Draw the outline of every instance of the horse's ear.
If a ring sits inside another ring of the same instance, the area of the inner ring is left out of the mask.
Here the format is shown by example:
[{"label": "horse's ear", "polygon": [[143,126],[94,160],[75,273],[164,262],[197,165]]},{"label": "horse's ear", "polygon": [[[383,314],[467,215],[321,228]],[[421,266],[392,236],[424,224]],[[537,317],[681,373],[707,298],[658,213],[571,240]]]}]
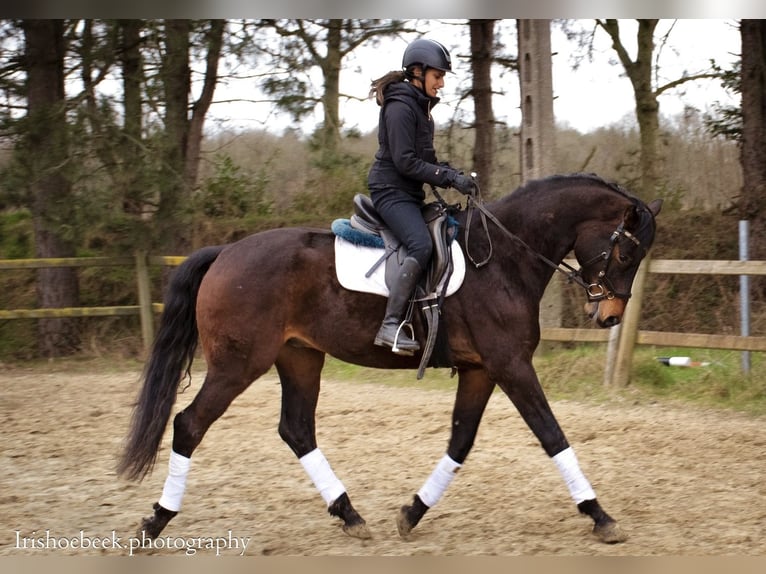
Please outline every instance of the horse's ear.
[{"label": "horse's ear", "polygon": [[[633,230],[637,228],[640,223],[640,216],[638,208],[635,204],[633,204],[626,208],[623,218],[624,225],[626,229]],[[655,199],[647,205],[648,208],[654,216],[658,215],[661,209],[663,203],[663,199]]]},{"label": "horse's ear", "polygon": [[623,218],[623,224],[626,229],[631,230],[635,230],[640,222],[640,217],[636,205],[632,204],[625,210]]}]

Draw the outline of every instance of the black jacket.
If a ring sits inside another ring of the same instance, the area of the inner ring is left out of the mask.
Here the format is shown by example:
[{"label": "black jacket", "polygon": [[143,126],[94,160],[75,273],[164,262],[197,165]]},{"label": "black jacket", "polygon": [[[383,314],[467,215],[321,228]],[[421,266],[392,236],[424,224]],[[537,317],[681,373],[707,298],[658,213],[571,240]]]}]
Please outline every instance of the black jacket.
[{"label": "black jacket", "polygon": [[407,82],[398,82],[388,86],[385,91],[385,99],[380,111],[378,133],[379,148],[368,175],[368,186],[370,190],[390,188],[400,189],[422,200],[426,197],[422,186],[426,183],[445,188],[449,186],[457,174],[455,170],[438,163],[434,147],[434,124],[430,114],[431,108],[439,102],[439,98],[429,98],[418,88]]}]

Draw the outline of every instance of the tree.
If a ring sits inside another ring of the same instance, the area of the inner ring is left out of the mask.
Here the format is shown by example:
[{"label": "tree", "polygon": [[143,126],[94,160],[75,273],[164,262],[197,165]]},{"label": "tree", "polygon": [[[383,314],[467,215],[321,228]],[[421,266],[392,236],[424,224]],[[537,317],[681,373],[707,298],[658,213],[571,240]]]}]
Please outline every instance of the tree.
[{"label": "tree", "polygon": [[492,104],[492,94],[493,96],[491,73],[495,46],[494,41],[495,20],[489,20],[471,19],[469,23],[471,52],[472,86],[471,93],[474,101],[475,119],[474,123],[475,139],[473,157],[473,168],[481,175],[480,184],[484,190],[492,190],[492,172],[494,152],[494,145],[495,119]]},{"label": "tree", "polygon": [[[518,59],[522,117],[520,150],[522,182],[549,176],[553,173],[555,150],[555,127],[553,109],[552,60],[550,32],[550,21],[543,19],[522,19],[517,21],[518,35]],[[545,327],[560,327],[562,322],[563,304],[562,292],[564,283],[556,277],[547,285],[540,307],[540,324]]]},{"label": "tree", "polygon": [[[637,50],[635,59],[632,59],[622,40],[619,21],[615,19],[600,20],[596,19],[597,27],[604,30],[612,40],[612,46],[633,88],[636,106],[636,119],[639,127],[640,139],[640,163],[641,177],[640,194],[645,198],[652,198],[660,187],[658,152],[659,122],[659,98],[663,93],[684,83],[705,78],[718,78],[718,73],[704,72],[684,76],[660,85],[655,85],[653,81],[655,74],[655,62],[659,59],[655,54],[655,31],[660,20],[656,19],[639,19],[636,35]],[[662,38],[661,45],[665,45],[673,26]]]},{"label": "tree", "polygon": [[522,181],[544,177],[552,174],[555,152],[555,126],[553,110],[553,98],[550,29],[550,20],[538,19],[537,20],[518,20],[520,89],[522,114],[521,137],[521,167]]},{"label": "tree", "polygon": [[141,36],[142,24],[141,20],[119,20],[119,53],[122,70],[123,100],[123,126],[118,141],[123,154],[116,177],[117,183],[117,194],[125,213],[140,218],[144,208],[142,179],[144,150],[143,139],[142,88],[144,78],[141,48],[142,40]]},{"label": "tree", "polygon": [[750,221],[752,244],[751,258],[766,259],[766,21],[743,19],[740,24],[740,31],[742,43],[741,78],[742,114],[741,161],[743,173],[743,185],[738,204],[739,217]]},{"label": "tree", "polygon": [[[378,42],[381,38],[413,30],[406,28],[403,22],[398,20],[331,19],[324,20],[262,20],[260,24],[275,31],[280,40],[277,46],[264,45],[259,48],[271,58],[276,72],[265,79],[262,86],[266,93],[275,98],[277,106],[291,113],[296,121],[313,111],[317,104],[322,104],[323,121],[319,130],[319,143],[323,158],[329,160],[335,156],[339,145],[341,124],[339,115],[340,85],[340,75],[343,59],[356,49],[365,44]],[[309,72],[318,67],[322,75],[322,88],[319,96],[313,92]]]},{"label": "tree", "polygon": [[183,202],[189,199],[195,184],[199,168],[199,158],[205,116],[211,105],[218,77],[217,73],[221,50],[225,20],[212,20],[201,23],[206,66],[201,94],[195,101],[190,103],[191,87],[191,36],[194,31],[192,20],[165,20],[164,25],[163,50],[160,79],[163,88],[165,112],[164,117],[163,176],[164,188],[161,193],[156,216],[158,228],[164,231],[163,243],[172,249],[186,249],[181,233],[182,218],[178,216]]},{"label": "tree", "polygon": [[[185,208],[197,183],[205,117],[211,105],[218,80],[218,68],[223,49],[226,20],[84,20],[80,35],[74,34],[75,53],[71,67],[81,69],[83,94],[73,99],[85,102],[79,114],[85,118],[84,139],[92,144],[90,152],[99,159],[103,171],[110,179],[111,198],[105,198],[103,202],[119,205],[122,210],[104,219],[106,226],[113,225],[120,230],[132,229],[133,247],[148,248],[158,246],[173,250],[185,250],[183,228]],[[121,73],[122,99],[111,95],[99,97],[96,89],[103,78],[116,75],[115,65]],[[197,76],[202,78],[198,97],[192,101],[194,64],[202,64]]]},{"label": "tree", "polygon": [[[74,256],[73,232],[70,227],[75,219],[73,213],[72,187],[67,175],[69,159],[69,144],[64,83],[64,65],[66,46],[64,36],[65,22],[61,20],[25,20],[21,23],[24,34],[24,67],[27,77],[27,114],[16,151],[16,158],[24,168],[31,199],[36,256],[42,258]],[[39,305],[44,308],[70,307],[79,305],[78,277],[72,267],[40,268],[37,274],[37,290]],[[42,355],[48,357],[68,355],[78,350],[81,343],[76,319],[69,318],[39,319],[39,347]]]},{"label": "tree", "polygon": [[[114,217],[138,220],[146,208],[146,201],[153,190],[146,182],[147,167],[145,163],[146,154],[143,130],[143,91],[144,79],[141,49],[145,25],[143,20],[119,20],[113,21],[83,20],[79,35],[73,34],[73,66],[79,64],[83,93],[73,99],[81,103],[77,120],[83,124],[81,146],[98,159],[102,168],[110,180],[110,196],[103,203],[121,206],[121,212]],[[115,98],[100,96],[98,90],[102,80],[114,73],[117,66],[122,75],[122,113],[118,112],[120,102]],[[149,239],[145,229],[133,229],[131,235]],[[123,247],[122,242],[114,242],[116,249]],[[103,215],[101,221],[109,225]],[[120,115],[123,122],[119,126]]]}]

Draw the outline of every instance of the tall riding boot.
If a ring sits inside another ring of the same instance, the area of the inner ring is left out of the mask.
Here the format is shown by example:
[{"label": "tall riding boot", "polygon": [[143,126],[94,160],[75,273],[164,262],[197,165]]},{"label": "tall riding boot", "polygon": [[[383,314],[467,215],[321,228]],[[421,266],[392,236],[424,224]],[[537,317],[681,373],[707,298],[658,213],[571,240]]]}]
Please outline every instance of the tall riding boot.
[{"label": "tall riding boot", "polygon": [[391,285],[384,319],[374,341],[375,345],[392,347],[393,352],[403,355],[411,355],[420,348],[418,342],[409,336],[404,329],[399,328],[410,299],[423,271],[417,260],[411,257],[406,257],[401,266],[400,274],[395,283]]}]

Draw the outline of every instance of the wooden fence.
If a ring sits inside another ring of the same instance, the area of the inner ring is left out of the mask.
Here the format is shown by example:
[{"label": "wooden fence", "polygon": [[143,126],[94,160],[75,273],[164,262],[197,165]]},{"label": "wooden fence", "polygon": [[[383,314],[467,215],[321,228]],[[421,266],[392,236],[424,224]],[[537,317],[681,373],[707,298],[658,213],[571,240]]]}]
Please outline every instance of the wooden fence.
[{"label": "wooden fence", "polygon": [[[740,275],[766,275],[766,261],[678,260],[651,260],[642,265],[634,285],[633,297],[620,327],[607,330],[601,329],[543,328],[541,334],[543,340],[565,342],[602,342],[617,346],[615,358],[608,361],[606,378],[623,386],[628,380],[632,353],[634,345],[648,345],[766,352],[766,337],[685,333],[675,332],[641,331],[638,327],[641,305],[643,279],[646,273],[675,274]],[[186,258],[178,256],[153,256],[138,252],[134,257],[103,257],[0,260],[0,270],[59,267],[135,266],[138,304],[127,306],[0,310],[0,320],[63,317],[82,317],[140,315],[143,342],[147,349],[151,346],[154,335],[154,315],[162,312],[163,305],[152,301],[149,265],[177,266]],[[569,261],[573,266],[577,262]]]}]

